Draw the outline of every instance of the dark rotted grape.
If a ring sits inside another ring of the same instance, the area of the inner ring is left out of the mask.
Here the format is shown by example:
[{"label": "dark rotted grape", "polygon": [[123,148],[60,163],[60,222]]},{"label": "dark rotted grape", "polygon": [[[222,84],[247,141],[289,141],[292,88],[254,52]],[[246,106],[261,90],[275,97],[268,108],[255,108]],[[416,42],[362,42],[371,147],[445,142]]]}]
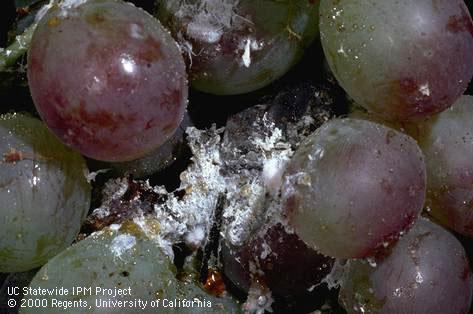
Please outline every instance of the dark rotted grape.
[{"label": "dark rotted grape", "polygon": [[253,281],[269,288],[274,296],[293,296],[305,293],[319,283],[330,271],[334,260],[318,253],[310,248],[294,234],[288,233],[280,223],[268,228],[263,235],[256,236],[241,247],[233,247],[225,245],[222,250],[224,272],[227,277],[242,290],[248,291]]}]

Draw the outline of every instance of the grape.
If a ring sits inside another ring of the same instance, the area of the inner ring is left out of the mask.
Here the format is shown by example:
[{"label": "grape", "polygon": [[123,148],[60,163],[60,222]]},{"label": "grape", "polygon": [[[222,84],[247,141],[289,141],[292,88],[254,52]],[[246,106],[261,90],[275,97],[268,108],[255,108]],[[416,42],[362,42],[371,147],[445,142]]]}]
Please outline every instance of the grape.
[{"label": "grape", "polygon": [[[29,288],[55,289],[55,287],[67,289],[69,293],[65,296],[52,295],[42,296],[29,295],[24,297],[31,302],[40,299],[48,299],[48,306],[43,308],[23,308],[22,313],[62,313],[65,309],[52,307],[53,298],[65,302],[76,302],[76,306],[67,309],[67,313],[157,313],[235,313],[239,312],[239,306],[227,298],[218,298],[206,295],[204,291],[192,282],[180,282],[175,277],[176,269],[172,262],[154,240],[159,234],[159,222],[149,218],[138,222],[127,221],[118,228],[106,228],[100,232],[94,234],[74,245],[58,255],[42,268],[31,282]],[[194,300],[195,297],[208,306],[204,308],[198,308],[196,303],[191,307],[165,307],[176,300]],[[135,303],[138,299],[146,303],[146,308],[140,307],[136,303],[108,308],[100,307],[100,303],[111,301],[130,301]],[[126,292],[121,295],[111,295],[96,290],[97,288],[106,289],[121,289],[132,293]],[[92,287],[92,292],[83,291],[74,295],[73,291],[74,287]],[[150,306],[152,301],[159,302],[159,308]],[[77,303],[81,299],[81,304]]]},{"label": "grape", "polygon": [[188,115],[186,112],[180,126],[171,137],[159,147],[144,157],[131,161],[111,163],[111,166],[115,169],[117,173],[122,175],[127,173],[132,175],[137,178],[142,178],[153,174],[164,169],[170,165],[185,152],[185,129],[192,125],[192,124]]},{"label": "grape", "polygon": [[[68,296],[59,297],[55,296],[45,296],[50,299],[54,298],[66,301],[81,300],[88,303],[98,313],[100,308],[96,308],[96,302],[112,299],[119,300],[132,300],[140,297],[146,302],[161,297],[174,297],[177,293],[174,275],[175,269],[168,257],[151,241],[142,233],[137,225],[131,223],[123,227],[123,231],[114,231],[106,228],[101,232],[97,233],[74,245],[58,255],[42,268],[31,282],[30,288],[35,289],[39,287],[46,289],[57,287],[62,287],[69,290]],[[119,288],[124,289],[131,287],[132,295],[115,296],[102,295],[95,292],[96,287],[107,289]],[[43,308],[23,309],[23,313],[59,313],[64,310],[60,308],[55,309],[51,308]],[[72,293],[74,287],[92,287],[93,293]],[[77,307],[69,309],[70,313],[81,313],[86,312],[86,308]],[[25,297],[34,301],[35,295],[30,295]],[[125,307],[117,313],[125,312]]]},{"label": "grape", "polygon": [[340,298],[348,313],[399,313],[406,314],[439,313],[468,314],[473,291],[473,279],[470,267],[461,243],[453,236],[439,226],[432,223],[425,219],[419,219],[412,229],[396,243],[389,255],[382,257],[376,262],[377,266],[373,267],[362,261],[350,261],[340,293]]},{"label": "grape", "polygon": [[17,272],[26,271],[41,266],[72,243],[79,231],[80,226],[88,211],[90,202],[90,187],[85,178],[86,167],[83,158],[60,143],[39,120],[21,114],[8,114],[0,116],[0,155],[3,159],[0,163],[0,237],[0,272]]},{"label": "grape", "polygon": [[301,241],[297,235],[287,233],[281,223],[271,227],[261,236],[257,236],[242,247],[234,248],[224,245],[222,251],[222,256],[225,273],[231,281],[243,290],[248,291],[252,281],[257,281],[267,286],[274,295],[283,296],[298,295],[308,291],[312,287],[320,283],[323,278],[330,272],[334,260],[324,256],[309,248]]},{"label": "grape", "polygon": [[348,0],[321,0],[320,5],[320,23],[321,39],[326,57],[331,68],[339,83],[356,102],[388,120],[401,120],[421,118],[442,111],[453,104],[465,91],[473,74],[473,24],[467,8],[462,0],[410,0],[390,1],[368,0],[364,1]]},{"label": "grape", "polygon": [[216,94],[238,94],[253,91],[267,85],[287,72],[292,65],[298,61],[304,49],[318,34],[318,6],[314,1],[301,0],[283,1],[261,0],[206,0],[202,1],[184,0],[159,1],[157,15],[163,24],[169,28],[189,58],[189,76],[193,87],[199,90]]},{"label": "grape", "polygon": [[298,235],[311,247],[329,256],[340,258],[352,258],[369,256],[379,246],[396,238],[400,232],[409,227],[417,218],[424,204],[426,184],[425,166],[422,153],[413,139],[393,129],[372,122],[346,118],[348,119],[334,119],[326,123],[304,141],[295,153],[286,170],[283,189],[284,209],[290,224]]},{"label": "grape", "polygon": [[432,209],[431,214],[440,221],[456,231],[469,236],[473,236],[473,166],[471,161],[473,154],[473,96],[462,96],[451,108],[427,120],[421,122],[416,125],[412,133],[417,139],[425,155],[427,170],[427,199],[428,208]]},{"label": "grape", "polygon": [[165,142],[174,132],[181,122],[185,110],[187,98],[187,84],[184,63],[177,45],[159,22],[142,10],[121,1],[100,0],[84,2],[80,5],[66,9],[62,7],[52,9],[41,19],[33,36],[28,56],[28,81],[34,102],[41,116],[48,126],[62,141],[89,157],[107,161],[127,161],[142,157]]}]

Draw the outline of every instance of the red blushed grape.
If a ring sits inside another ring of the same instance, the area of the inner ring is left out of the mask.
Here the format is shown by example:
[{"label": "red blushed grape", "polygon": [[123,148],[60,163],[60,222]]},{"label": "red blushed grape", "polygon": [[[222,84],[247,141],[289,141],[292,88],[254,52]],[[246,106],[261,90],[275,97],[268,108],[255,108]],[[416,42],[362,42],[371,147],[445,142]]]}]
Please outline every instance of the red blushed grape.
[{"label": "red blushed grape", "polygon": [[417,139],[425,155],[427,168],[427,206],[432,209],[431,214],[442,223],[458,232],[473,237],[473,165],[472,161],[473,153],[473,96],[462,96],[451,108],[427,120],[417,124],[412,133]]},{"label": "red blushed grape", "polygon": [[168,27],[189,58],[189,74],[192,86],[199,90],[216,94],[238,94],[253,91],[269,84],[287,72],[292,65],[298,61],[305,47],[309,45],[318,33],[318,1],[298,0],[284,1],[262,0],[183,0],[158,1],[157,15],[163,24]]},{"label": "red blushed grape", "polygon": [[419,219],[412,229],[396,243],[390,252],[376,261],[376,267],[370,266],[367,262],[355,260],[349,262],[340,293],[340,298],[348,313],[411,314],[422,314],[439,313],[462,314],[469,313],[473,290],[473,276],[464,250],[460,242],[456,238],[439,226],[425,219]]},{"label": "red blushed grape", "polygon": [[328,62],[339,83],[356,102],[387,120],[401,120],[421,118],[442,111],[453,104],[465,91],[473,74],[473,22],[463,0],[401,0],[397,1],[381,0],[368,0],[364,1],[352,0],[322,0],[320,4],[320,27],[322,44]]},{"label": "red blushed grape", "polygon": [[241,247],[235,248],[224,246],[222,250],[222,255],[225,274],[234,284],[244,291],[248,291],[253,280],[268,287],[274,295],[281,296],[298,295],[308,291],[311,287],[319,283],[330,271],[334,259],[319,254],[305,245],[296,234],[288,234],[280,223],[269,228],[264,235],[257,236]]},{"label": "red blushed grape", "polygon": [[296,151],[286,170],[283,189],[284,207],[289,223],[300,237],[311,247],[329,256],[340,258],[352,258],[369,256],[378,247],[398,237],[399,233],[409,227],[417,218],[424,204],[426,184],[425,166],[422,153],[414,139],[393,129],[368,121],[352,119],[335,119],[328,122],[307,138]]},{"label": "red blushed grape", "polygon": [[125,161],[142,157],[166,141],[174,132],[182,119],[187,100],[187,85],[184,62],[178,46],[158,21],[144,11],[122,1],[101,0],[87,2],[72,8],[57,7],[50,10],[39,23],[32,40],[28,56],[28,79],[33,100],[41,116],[48,126],[62,141],[89,157],[109,161]]}]

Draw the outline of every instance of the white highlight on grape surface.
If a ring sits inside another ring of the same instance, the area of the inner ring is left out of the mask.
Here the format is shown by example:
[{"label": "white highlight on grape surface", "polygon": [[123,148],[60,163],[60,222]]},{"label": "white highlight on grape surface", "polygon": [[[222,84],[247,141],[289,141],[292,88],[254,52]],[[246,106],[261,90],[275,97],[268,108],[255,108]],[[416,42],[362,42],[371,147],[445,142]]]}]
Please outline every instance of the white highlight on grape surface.
[{"label": "white highlight on grape surface", "polygon": [[419,284],[423,283],[424,280],[422,275],[420,271],[417,271],[417,272],[416,276],[415,281]]},{"label": "white highlight on grape surface", "polygon": [[419,87],[419,91],[424,95],[426,96],[430,96],[431,92],[430,91],[429,85],[430,84],[426,83],[424,84]]},{"label": "white highlight on grape surface", "polygon": [[31,186],[32,187],[33,187],[37,186],[40,181],[40,178],[36,176],[33,176],[30,180],[29,178],[29,182]]},{"label": "white highlight on grape surface", "polygon": [[96,93],[100,93],[106,86],[106,79],[99,78],[98,76],[94,75],[89,84],[87,85],[87,89],[91,92]]},{"label": "white highlight on grape surface", "polygon": [[371,267],[376,268],[377,266],[377,264],[374,258],[369,257],[367,258],[366,259],[366,260]]},{"label": "white highlight on grape surface", "polygon": [[121,57],[120,61],[123,69],[126,73],[131,74],[135,73],[136,71],[136,64],[134,60],[130,55],[126,54],[122,54]]},{"label": "white highlight on grape surface", "polygon": [[402,295],[402,290],[399,286],[399,288],[396,288],[393,293],[394,296],[397,297],[401,297]]},{"label": "white highlight on grape surface", "polygon": [[244,42],[244,44],[240,46],[244,48],[244,52],[242,56],[242,61],[244,66],[248,68],[251,64],[251,51],[254,50],[261,50],[263,45],[264,44],[260,43],[256,40],[249,38],[247,38]]},{"label": "white highlight on grape surface", "polygon": [[113,239],[111,245],[110,249],[112,253],[115,257],[121,258],[122,255],[127,251],[133,248],[136,244],[136,239],[135,237],[128,234],[122,234]]},{"label": "white highlight on grape surface", "polygon": [[139,39],[144,39],[143,30],[141,26],[137,24],[133,23],[130,26],[130,34],[132,38]]},{"label": "white highlight on grape surface", "polygon": [[344,48],[343,43],[337,51],[337,53],[341,54],[346,57],[347,57],[347,54]]},{"label": "white highlight on grape surface", "polygon": [[319,160],[323,158],[325,153],[325,151],[322,147],[318,147],[315,152],[315,156],[313,157],[310,155],[309,154],[309,159],[316,157],[315,158],[315,159],[319,159]]},{"label": "white highlight on grape surface", "polygon": [[248,68],[251,64],[251,49],[250,44],[251,46],[251,40],[249,39],[247,39],[246,42],[244,53],[242,57],[243,62],[244,66]]}]

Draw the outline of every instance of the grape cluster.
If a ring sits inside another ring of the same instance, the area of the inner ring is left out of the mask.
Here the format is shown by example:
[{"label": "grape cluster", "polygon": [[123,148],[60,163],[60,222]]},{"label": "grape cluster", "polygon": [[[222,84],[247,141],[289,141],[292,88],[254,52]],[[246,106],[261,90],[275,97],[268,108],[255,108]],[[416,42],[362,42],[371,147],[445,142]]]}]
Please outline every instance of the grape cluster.
[{"label": "grape cluster", "polygon": [[[33,115],[17,112],[0,115],[0,269],[0,273],[27,272],[30,289],[90,287],[107,289],[131,287],[131,294],[70,294],[62,297],[63,306],[51,307],[55,294],[44,297],[49,306],[22,308],[22,313],[60,313],[102,313],[99,305],[120,302],[126,306],[107,308],[114,313],[134,313],[145,302],[143,313],[261,313],[274,310],[278,313],[302,313],[319,309],[328,313],[469,313],[473,294],[473,275],[464,245],[473,235],[473,96],[464,95],[473,74],[473,21],[463,0],[343,0],[161,0],[143,10],[124,0],[52,0],[48,5],[38,5],[35,20],[8,48],[0,50],[0,75],[8,75],[5,68],[24,65],[17,58],[27,49],[27,83],[35,109],[28,109]],[[225,107],[240,102],[257,105],[240,112],[229,107],[224,130],[215,124],[202,126],[197,120],[216,122],[207,101]],[[200,301],[192,305],[158,306],[163,300]],[[30,294],[24,299],[34,305],[40,298]],[[37,1],[30,1],[26,16]],[[0,295],[7,290],[0,280]],[[202,111],[211,117],[198,117]]]}]

